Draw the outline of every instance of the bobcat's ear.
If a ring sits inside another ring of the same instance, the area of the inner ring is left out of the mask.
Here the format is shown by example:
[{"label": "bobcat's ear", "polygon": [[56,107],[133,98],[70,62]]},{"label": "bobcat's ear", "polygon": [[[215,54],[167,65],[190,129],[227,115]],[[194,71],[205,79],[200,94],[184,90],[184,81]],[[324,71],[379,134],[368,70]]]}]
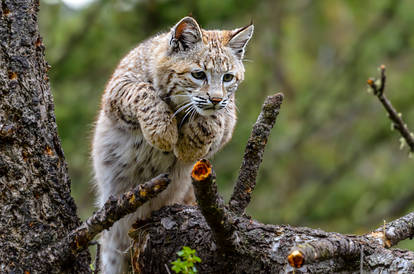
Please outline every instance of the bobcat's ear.
[{"label": "bobcat's ear", "polygon": [[254,26],[255,25],[251,24],[247,26],[242,28],[236,29],[231,32],[229,41],[227,42],[226,46],[230,47],[234,54],[241,60],[243,59],[246,45],[252,36],[254,30]]},{"label": "bobcat's ear", "polygon": [[202,35],[201,30],[198,24],[194,18],[187,16],[182,19],[172,28],[171,32],[171,36],[170,45],[174,51],[184,51],[193,47],[202,40]]}]

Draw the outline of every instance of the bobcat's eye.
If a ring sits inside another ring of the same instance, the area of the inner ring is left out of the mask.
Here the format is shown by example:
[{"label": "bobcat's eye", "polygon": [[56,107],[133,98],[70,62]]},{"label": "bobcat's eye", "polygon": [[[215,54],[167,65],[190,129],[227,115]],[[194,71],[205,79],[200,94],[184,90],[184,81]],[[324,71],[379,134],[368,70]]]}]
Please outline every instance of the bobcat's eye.
[{"label": "bobcat's eye", "polygon": [[202,80],[206,79],[206,74],[202,71],[193,71],[195,72],[191,72],[192,77],[193,77],[198,80]]},{"label": "bobcat's eye", "polygon": [[223,75],[223,81],[225,82],[229,82],[233,80],[234,77],[235,76],[229,73],[227,73]]}]

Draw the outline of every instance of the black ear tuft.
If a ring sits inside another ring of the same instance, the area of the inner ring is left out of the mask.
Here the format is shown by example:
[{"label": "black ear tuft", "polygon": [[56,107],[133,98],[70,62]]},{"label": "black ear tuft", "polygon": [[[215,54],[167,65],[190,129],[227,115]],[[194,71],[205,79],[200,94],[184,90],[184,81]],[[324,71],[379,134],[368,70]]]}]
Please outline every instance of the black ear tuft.
[{"label": "black ear tuft", "polygon": [[172,28],[170,44],[174,51],[184,51],[189,49],[193,47],[202,40],[202,35],[201,30],[198,24],[194,18],[187,16],[182,19]]},{"label": "black ear tuft", "polygon": [[244,56],[245,48],[248,42],[252,36],[253,35],[254,27],[252,23],[251,24],[245,27],[234,30],[230,39],[227,45],[240,60],[242,60]]}]

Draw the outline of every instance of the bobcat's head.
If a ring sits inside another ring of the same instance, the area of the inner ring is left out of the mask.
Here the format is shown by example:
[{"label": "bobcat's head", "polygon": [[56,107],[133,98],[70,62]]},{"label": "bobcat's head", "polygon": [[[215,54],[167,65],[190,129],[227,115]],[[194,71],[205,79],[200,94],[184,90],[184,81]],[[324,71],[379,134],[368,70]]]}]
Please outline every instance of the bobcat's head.
[{"label": "bobcat's head", "polygon": [[212,115],[218,112],[225,111],[234,101],[234,94],[239,84],[244,78],[244,67],[242,61],[246,46],[253,33],[254,26],[251,24],[245,27],[232,30],[202,30],[193,17],[185,17],[176,24],[167,35],[168,43],[165,54],[158,61],[156,83],[161,93],[161,97],[173,106],[176,115],[187,117],[197,113],[205,116]]}]

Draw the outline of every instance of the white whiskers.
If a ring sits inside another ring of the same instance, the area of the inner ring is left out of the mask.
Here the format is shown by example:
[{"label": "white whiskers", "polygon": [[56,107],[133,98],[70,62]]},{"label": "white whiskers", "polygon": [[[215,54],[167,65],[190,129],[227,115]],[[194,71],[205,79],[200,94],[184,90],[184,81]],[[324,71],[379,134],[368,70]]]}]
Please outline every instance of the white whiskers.
[{"label": "white whiskers", "polygon": [[192,105],[192,104],[191,100],[190,102],[185,102],[182,104],[181,105],[176,111],[173,115],[172,118],[173,118],[180,112],[186,108]]},{"label": "white whiskers", "polygon": [[179,127],[180,129],[185,120],[188,115],[191,114],[190,117],[191,119],[192,112],[193,114],[196,110],[194,105],[191,105],[185,112],[185,114],[183,118],[182,117]]}]

